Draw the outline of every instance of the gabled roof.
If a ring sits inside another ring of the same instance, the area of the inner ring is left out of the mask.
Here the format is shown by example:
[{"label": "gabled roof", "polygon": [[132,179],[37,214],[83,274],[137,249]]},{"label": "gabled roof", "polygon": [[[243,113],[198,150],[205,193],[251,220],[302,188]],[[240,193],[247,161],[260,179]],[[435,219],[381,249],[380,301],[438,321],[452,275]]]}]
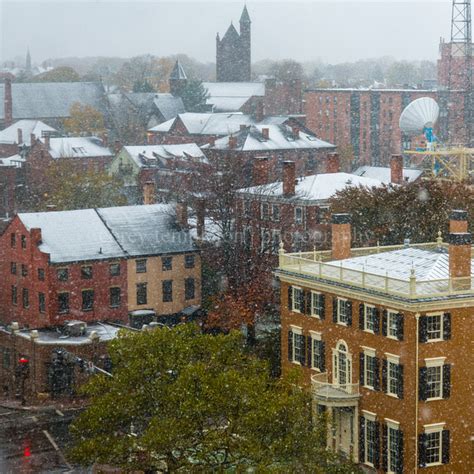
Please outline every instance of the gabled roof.
[{"label": "gabled roof", "polygon": [[8,167],[21,168],[25,162],[26,160],[21,155],[17,154],[12,156],[4,158],[0,158],[0,167]]},{"label": "gabled roof", "polygon": [[[353,173],[359,176],[362,176],[381,180],[385,184],[390,184],[391,180],[391,171],[389,167],[362,166]],[[406,182],[413,182],[420,178],[423,172],[423,171],[418,169],[404,168],[403,171],[403,177]]]},{"label": "gabled roof", "polygon": [[[0,132],[0,144],[19,144],[31,145],[31,134],[34,134],[37,138],[43,136],[43,132],[56,132],[57,130],[38,120],[29,120],[25,119],[18,121],[1,131]],[[18,143],[18,129],[22,130],[22,143]]]},{"label": "gabled roof", "polygon": [[361,177],[346,173],[326,173],[298,178],[295,190],[295,195],[289,198],[285,198],[283,194],[283,181],[241,189],[237,192],[241,194],[280,199],[290,199],[300,201],[306,201],[325,202],[338,192],[348,187],[355,187],[362,186],[370,188],[382,186],[382,182],[374,179]]},{"label": "gabled roof", "polygon": [[184,104],[181,98],[168,93],[158,93],[160,94],[155,94],[154,103],[156,107],[165,120],[169,120],[185,112]]},{"label": "gabled roof", "polygon": [[177,60],[173,69],[170,75],[170,79],[175,80],[186,80],[187,78],[186,74],[183,67],[182,66],[179,61],[180,60]]},{"label": "gabled roof", "polygon": [[[51,137],[50,142],[49,153],[53,159],[66,158],[80,158],[108,156],[113,156],[113,154],[109,148],[103,145],[103,143],[98,137]],[[40,138],[40,141],[45,142],[45,138]]]},{"label": "gabled roof", "polygon": [[[246,151],[289,150],[308,149],[331,149],[336,147],[334,145],[319,139],[313,134],[308,131],[299,131],[298,136],[294,135],[291,127],[285,124],[263,124],[259,123],[245,128],[234,135],[237,141],[237,145],[233,150]],[[216,140],[214,146],[210,146],[210,149],[221,150],[230,150],[230,136]],[[262,131],[265,127],[269,132],[269,138],[265,140]]]},{"label": "gabled roof", "polygon": [[218,112],[237,112],[253,97],[263,97],[265,94],[265,84],[261,82],[204,82],[203,85],[207,90],[209,95],[205,103],[213,106],[213,111]]},{"label": "gabled roof", "polygon": [[125,146],[124,149],[135,163],[141,168],[150,167],[155,167],[166,163],[166,161],[173,158],[177,158],[181,160],[195,159],[201,161],[206,161],[206,158],[200,147],[193,143],[187,144],[159,145],[131,146]]},{"label": "gabled roof", "polygon": [[49,253],[52,264],[90,260],[99,260],[183,252],[194,250],[193,242],[188,232],[176,229],[173,222],[173,206],[163,204],[155,205],[130,206],[96,209],[88,209],[68,211],[32,213],[21,213],[17,216],[29,231],[33,228],[40,228],[42,240],[39,248],[42,252]]},{"label": "gabled roof", "polygon": [[[36,119],[59,118],[69,117],[71,106],[75,103],[79,103],[89,105],[101,111],[104,109],[104,89],[101,83],[83,82],[71,82],[67,83],[12,83],[13,118],[16,120],[23,119]],[[0,120],[4,120],[4,101],[0,100]],[[4,98],[4,84],[0,82],[0,97]]]},{"label": "gabled roof", "polygon": [[222,42],[231,42],[238,41],[240,40],[240,36],[233,24],[234,23],[231,23],[224,36],[222,39]]}]

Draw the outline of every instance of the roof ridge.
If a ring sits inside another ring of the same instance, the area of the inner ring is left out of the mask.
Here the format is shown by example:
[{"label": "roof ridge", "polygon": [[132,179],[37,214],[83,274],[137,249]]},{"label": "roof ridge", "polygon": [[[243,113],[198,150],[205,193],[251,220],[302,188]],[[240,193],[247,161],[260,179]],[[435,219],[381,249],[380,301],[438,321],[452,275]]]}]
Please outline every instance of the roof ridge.
[{"label": "roof ridge", "polygon": [[120,248],[124,253],[125,255],[129,255],[129,254],[124,248],[109,226],[106,221],[100,213],[98,208],[93,208],[93,209],[110,234],[114,240]]}]

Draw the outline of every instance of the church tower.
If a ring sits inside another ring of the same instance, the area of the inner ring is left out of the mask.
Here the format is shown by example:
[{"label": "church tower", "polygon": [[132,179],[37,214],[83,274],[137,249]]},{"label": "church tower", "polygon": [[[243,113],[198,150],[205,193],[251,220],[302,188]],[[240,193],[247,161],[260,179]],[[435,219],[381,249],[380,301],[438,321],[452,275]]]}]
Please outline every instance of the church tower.
[{"label": "church tower", "polygon": [[183,91],[186,87],[187,83],[187,76],[179,60],[177,60],[169,78],[169,88],[172,95],[177,96],[181,96]]},{"label": "church tower", "polygon": [[245,5],[240,20],[240,35],[237,31],[232,22],[222,39],[217,33],[216,42],[216,78],[217,82],[247,82],[251,80],[251,21]]}]

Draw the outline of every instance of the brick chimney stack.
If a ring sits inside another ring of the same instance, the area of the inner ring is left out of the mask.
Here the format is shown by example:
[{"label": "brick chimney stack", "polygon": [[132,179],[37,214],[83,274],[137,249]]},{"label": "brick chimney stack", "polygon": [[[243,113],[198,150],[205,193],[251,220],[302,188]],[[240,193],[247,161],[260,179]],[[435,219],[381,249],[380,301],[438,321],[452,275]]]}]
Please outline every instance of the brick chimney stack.
[{"label": "brick chimney stack", "polygon": [[265,128],[267,127],[263,128],[262,128],[261,132],[264,139],[267,140],[269,139],[269,128]]},{"label": "brick chimney stack", "polygon": [[298,126],[294,125],[293,127],[292,125],[292,132],[294,139],[299,139],[300,135],[300,128]]},{"label": "brick chimney stack", "polygon": [[196,205],[196,228],[197,238],[202,239],[204,235],[205,225],[205,213],[206,209],[205,204],[205,200],[201,198],[197,200]]},{"label": "brick chimney stack", "polygon": [[49,134],[45,134],[44,139],[44,143],[47,150],[51,149],[50,148],[50,136]]},{"label": "brick chimney stack", "polygon": [[18,145],[22,144],[23,142],[23,135],[22,130],[23,129],[19,128],[17,130],[18,141]]},{"label": "brick chimney stack", "polygon": [[13,112],[12,89],[12,85],[11,78],[5,78],[4,83],[4,121],[5,127],[12,125],[13,121]]},{"label": "brick chimney stack", "polygon": [[327,159],[326,173],[339,173],[340,171],[340,161],[338,153],[329,153]]},{"label": "brick chimney stack", "polygon": [[228,145],[230,149],[235,149],[237,146],[237,137],[231,135],[229,136]]},{"label": "brick chimney stack", "polygon": [[149,205],[157,203],[156,202],[155,187],[155,183],[151,181],[148,181],[143,184],[143,201],[145,205]]},{"label": "brick chimney stack", "polygon": [[253,160],[252,181],[252,186],[258,186],[266,184],[269,182],[270,169],[270,161],[268,157],[260,157]]},{"label": "brick chimney stack", "polygon": [[453,290],[466,290],[471,288],[471,234],[466,232],[461,232],[459,233],[449,233],[449,275],[451,279],[455,279],[451,283]]},{"label": "brick chimney stack", "polygon": [[283,192],[284,196],[295,196],[296,180],[296,167],[295,162],[291,161],[283,161]]},{"label": "brick chimney stack", "polygon": [[261,122],[264,118],[264,105],[262,100],[261,100],[257,103],[255,111],[255,118],[256,122]]},{"label": "brick chimney stack", "polygon": [[181,228],[182,229],[187,229],[188,227],[188,211],[186,203],[178,202],[177,201],[176,207],[176,211],[177,223]]},{"label": "brick chimney stack", "polygon": [[332,238],[332,258],[335,260],[340,260],[350,258],[351,254],[351,215],[346,213],[332,214],[332,224],[331,228]]},{"label": "brick chimney stack", "polygon": [[391,180],[390,178],[391,183],[396,184],[403,184],[404,181],[403,176],[403,156],[398,154],[392,154],[390,162],[390,172]]},{"label": "brick chimney stack", "polygon": [[467,211],[463,210],[453,210],[450,215],[450,219],[449,230],[450,233],[468,233]]}]

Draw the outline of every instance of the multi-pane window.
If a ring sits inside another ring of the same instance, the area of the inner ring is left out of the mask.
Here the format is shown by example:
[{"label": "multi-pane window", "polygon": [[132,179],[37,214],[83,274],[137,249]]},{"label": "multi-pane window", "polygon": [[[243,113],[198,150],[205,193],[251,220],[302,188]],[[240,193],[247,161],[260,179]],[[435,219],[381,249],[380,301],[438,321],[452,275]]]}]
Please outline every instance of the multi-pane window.
[{"label": "multi-pane window", "polygon": [[85,290],[82,290],[82,310],[85,311],[89,311],[93,310],[94,302],[94,291],[89,289]]},{"label": "multi-pane window", "polygon": [[21,273],[22,277],[26,277],[28,274],[28,267],[24,264],[22,264],[21,267]]},{"label": "multi-pane window", "polygon": [[59,268],[57,271],[57,279],[60,281],[67,281],[69,277],[69,273],[67,268]]},{"label": "multi-pane window", "polygon": [[295,207],[294,213],[295,221],[296,224],[301,224],[303,221],[303,208],[301,207]]},{"label": "multi-pane window", "polygon": [[142,305],[147,304],[147,284],[145,283],[138,283],[136,286],[136,295],[137,305]]},{"label": "multi-pane window", "polygon": [[16,245],[16,235],[15,233],[11,233],[10,238],[10,244],[13,249]]},{"label": "multi-pane window", "polygon": [[425,449],[426,465],[435,464],[441,463],[442,455],[442,431],[440,430],[425,434]]},{"label": "multi-pane window", "polygon": [[311,292],[311,315],[317,317],[321,318],[324,317],[324,295],[320,293],[315,292]]},{"label": "multi-pane window", "polygon": [[244,214],[246,217],[250,217],[251,213],[251,201],[249,200],[244,200]]},{"label": "multi-pane window", "polygon": [[302,289],[297,287],[292,287],[293,294],[292,297],[292,310],[296,312],[304,312],[304,293]]},{"label": "multi-pane window", "polygon": [[195,282],[194,278],[186,278],[185,281],[185,299],[187,300],[194,299],[195,297]]},{"label": "multi-pane window", "polygon": [[365,373],[364,374],[364,386],[372,388],[376,388],[376,381],[378,376],[378,372],[377,361],[376,357],[370,354],[364,354],[365,361],[364,362]]},{"label": "multi-pane window", "polygon": [[109,289],[110,303],[110,307],[111,307],[115,308],[120,306],[121,302],[121,288],[119,287],[112,287]]},{"label": "multi-pane window", "polygon": [[4,369],[9,369],[11,364],[11,350],[7,348],[3,348],[3,354],[2,361],[2,365]]},{"label": "multi-pane window", "polygon": [[347,304],[347,300],[338,298],[337,301],[337,322],[339,323],[348,325],[349,321],[349,317],[350,305]]},{"label": "multi-pane window", "polygon": [[387,471],[390,473],[396,473],[400,472],[401,464],[401,451],[403,448],[401,441],[401,433],[399,429],[388,425],[387,432]]},{"label": "multi-pane window", "polygon": [[92,266],[82,266],[81,269],[81,278],[84,279],[92,279],[93,274],[92,270]]},{"label": "multi-pane window", "polygon": [[17,272],[17,266],[16,262],[11,262],[10,264],[11,274],[16,274]]},{"label": "multi-pane window", "polygon": [[18,291],[16,286],[14,285],[12,285],[11,288],[11,300],[13,305],[17,305],[18,301]]},{"label": "multi-pane window", "polygon": [[139,259],[137,260],[136,261],[136,273],[146,273],[147,269],[147,260],[145,259]]},{"label": "multi-pane window", "polygon": [[325,355],[324,342],[316,337],[311,337],[311,367],[317,369],[321,371],[325,371]]},{"label": "multi-pane window", "polygon": [[63,292],[58,294],[58,305],[59,313],[68,313],[69,311],[69,293],[65,292]]},{"label": "multi-pane window", "polygon": [[194,268],[195,266],[195,256],[193,255],[185,255],[185,268]]},{"label": "multi-pane window", "polygon": [[400,392],[400,381],[401,383],[400,377],[400,365],[396,363],[389,360],[387,363],[387,393],[392,395],[399,396]]},{"label": "multi-pane window", "polygon": [[262,253],[266,252],[270,249],[271,245],[271,233],[270,231],[266,229],[262,229],[261,232],[261,251]]},{"label": "multi-pane window", "polygon": [[387,313],[387,336],[395,338],[398,338],[398,317],[397,313],[389,311]]},{"label": "multi-pane window", "polygon": [[438,340],[442,339],[442,314],[432,315],[426,316],[426,324],[427,340]]},{"label": "multi-pane window", "polygon": [[28,308],[29,306],[29,291],[27,288],[23,288],[22,292],[22,296],[23,308]]},{"label": "multi-pane window", "polygon": [[109,265],[109,272],[110,276],[119,276],[120,274],[120,264],[118,263],[113,263]]},{"label": "multi-pane window", "polygon": [[378,447],[378,435],[377,431],[378,429],[377,422],[366,418],[365,423],[365,457],[364,462],[373,466],[376,464],[377,455]]},{"label": "multi-pane window", "polygon": [[172,257],[162,257],[162,270],[164,271],[168,271],[172,270]]},{"label": "multi-pane window", "polygon": [[294,328],[289,334],[290,339],[289,342],[289,350],[291,351],[289,359],[293,362],[297,363],[304,364],[305,354],[305,338],[300,329],[296,330]]},{"label": "multi-pane window", "polygon": [[38,295],[38,303],[39,311],[40,313],[44,313],[46,309],[45,298],[45,294],[41,292],[39,292]]},{"label": "multi-pane window", "polygon": [[21,247],[24,249],[26,249],[26,237],[25,235],[21,235]]},{"label": "multi-pane window", "polygon": [[278,253],[281,239],[281,235],[280,230],[273,230],[272,233],[272,252],[273,254],[277,254]]},{"label": "multi-pane window", "polygon": [[443,366],[441,365],[426,367],[426,399],[442,398],[442,394]]},{"label": "multi-pane window", "polygon": [[40,281],[44,281],[45,279],[45,270],[42,268],[38,268],[37,273],[38,271],[38,280]]},{"label": "multi-pane window", "polygon": [[364,321],[365,321],[364,327],[365,331],[376,332],[377,314],[377,309],[374,307],[365,305],[365,317]]},{"label": "multi-pane window", "polygon": [[162,283],[163,302],[172,302],[173,298],[172,287],[172,280],[164,280]]},{"label": "multi-pane window", "polygon": [[279,205],[274,204],[273,206],[272,204],[272,217],[273,221],[279,221],[280,219],[280,209]]},{"label": "multi-pane window", "polygon": [[270,219],[269,218],[269,212],[270,207],[268,203],[262,203],[261,206],[261,219],[266,220]]}]

